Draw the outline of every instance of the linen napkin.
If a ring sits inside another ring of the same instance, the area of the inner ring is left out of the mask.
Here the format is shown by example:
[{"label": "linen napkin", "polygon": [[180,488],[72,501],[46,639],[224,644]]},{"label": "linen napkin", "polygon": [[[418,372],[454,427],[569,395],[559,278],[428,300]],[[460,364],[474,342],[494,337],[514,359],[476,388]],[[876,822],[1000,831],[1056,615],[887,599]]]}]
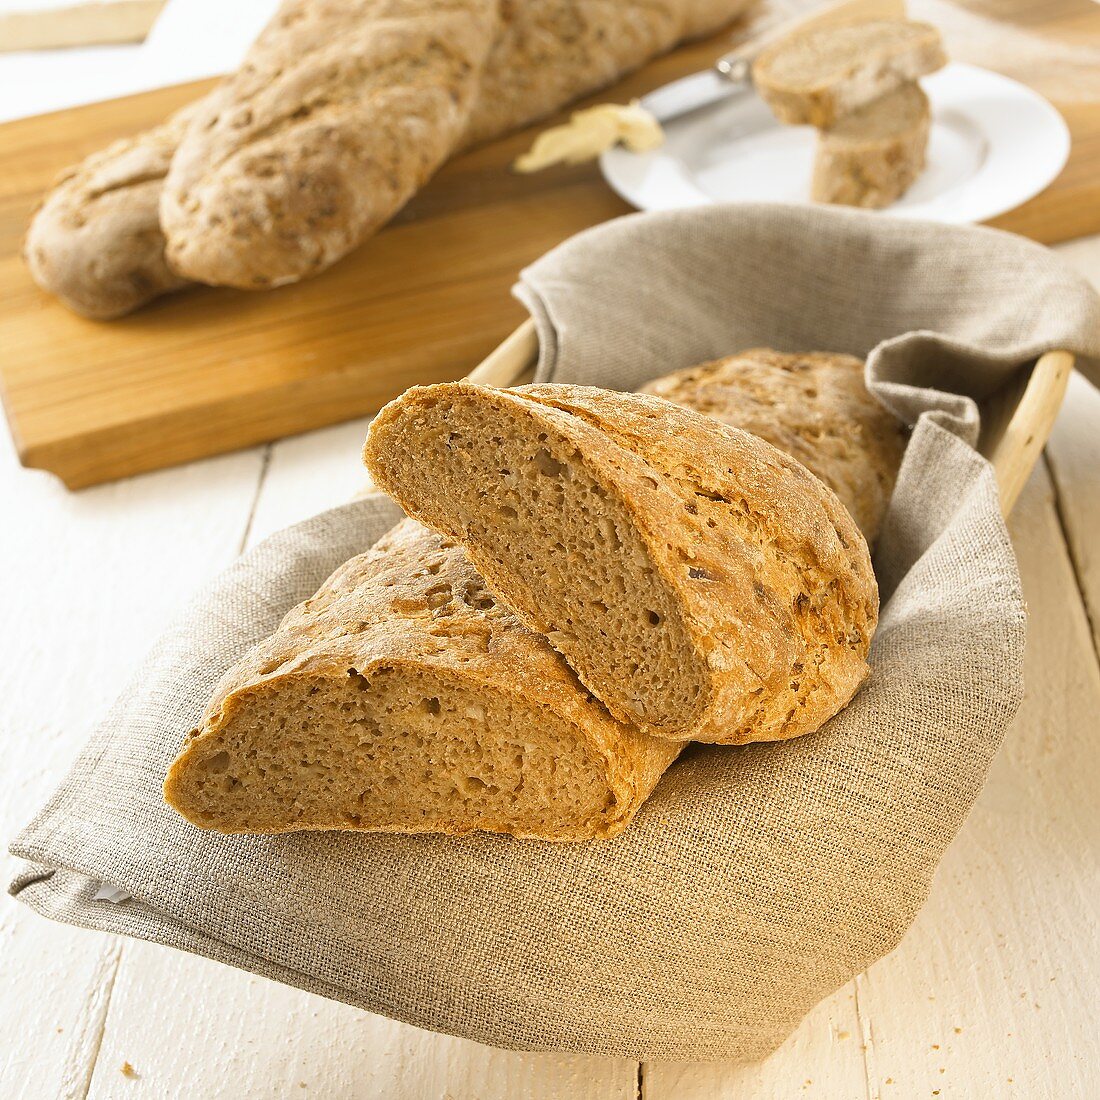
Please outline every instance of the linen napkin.
[{"label": "linen napkin", "polygon": [[967,814],[1020,698],[1025,613],[991,468],[974,450],[980,401],[1047,349],[1068,348],[1091,379],[1100,382],[1100,303],[1088,285],[1041,247],[999,232],[896,220],[877,214],[770,205],[740,205],[627,217],[579,235],[523,271],[517,291],[536,319],[541,343],[539,378],[630,389],[659,374],[751,346],[845,352],[868,357],[868,381],[879,398],[915,426],[878,547],[876,564],[884,600],[868,681],[851,705],[815,735],[777,744],[690,748],[668,772],[628,832],[612,841],[557,845],[485,835],[462,838],[315,833],[272,837],[226,837],[193,828],[162,803],[162,777],[222,673],[347,558],[369,547],[400,515],[383,498],[364,498],[287,529],[238,560],[168,631],[49,802],[11,847],[27,864],[10,890],[48,917],[186,949],[403,1021],[505,1047],[585,1052],[643,1059],[757,1059],[777,1047],[812,1006],[896,945],[925,898],[938,861]]}]

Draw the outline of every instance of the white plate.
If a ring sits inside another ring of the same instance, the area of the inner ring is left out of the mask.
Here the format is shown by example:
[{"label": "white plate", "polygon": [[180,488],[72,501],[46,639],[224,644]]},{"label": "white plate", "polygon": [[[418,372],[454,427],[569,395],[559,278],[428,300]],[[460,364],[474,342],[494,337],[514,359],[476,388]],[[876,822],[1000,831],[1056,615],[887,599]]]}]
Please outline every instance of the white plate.
[{"label": "white plate", "polygon": [[[954,62],[921,82],[931,102],[933,116],[926,169],[906,194],[888,209],[895,215],[957,223],[980,222],[1012,209],[1044,189],[1062,170],[1070,150],[1070,132],[1058,111],[1037,93],[1010,78],[970,65]],[[608,183],[624,199],[642,210],[674,209],[717,202],[774,201],[808,203],[815,134],[813,128],[781,126],[758,96],[749,94],[734,97],[666,125],[666,144],[651,153],[634,154],[617,147],[601,157],[601,168]]]}]

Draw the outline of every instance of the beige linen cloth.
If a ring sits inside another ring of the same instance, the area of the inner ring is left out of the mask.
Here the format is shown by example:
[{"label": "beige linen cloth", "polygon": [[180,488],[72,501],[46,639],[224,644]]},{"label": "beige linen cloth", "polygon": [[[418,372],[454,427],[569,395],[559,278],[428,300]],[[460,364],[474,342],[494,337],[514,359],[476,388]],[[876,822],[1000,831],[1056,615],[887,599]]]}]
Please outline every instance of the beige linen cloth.
[{"label": "beige linen cloth", "polygon": [[[752,345],[869,354],[868,375],[879,398],[916,424],[876,557],[885,603],[871,655],[873,675],[852,704],[817,734],[790,742],[734,748],[694,746],[670,769],[628,832],[612,841],[557,845],[484,835],[463,839],[329,833],[253,838],[204,834],[161,802],[162,776],[222,672],[345,559],[369,546],[398,516],[396,508],[379,498],[356,501],[279,533],[239,560],[173,625],[46,807],[11,846],[28,864],[10,889],[19,899],[51,918],[179,947],[410,1023],[506,1047],[561,1050],[650,1059],[757,1059],[776,1047],[814,1004],[895,946],[924,899],[938,861],[966,815],[1020,698],[1025,619],[1017,573],[989,465],[972,450],[978,400],[1047,348],[1070,348],[1094,380],[1100,380],[1100,303],[1087,285],[1042,247],[993,231],[892,220],[877,214],[759,205],[626,217],[568,241],[524,272],[517,292],[537,318],[542,344],[540,378],[631,388],[658,374]],[[94,898],[104,882],[133,895],[120,903]]]}]

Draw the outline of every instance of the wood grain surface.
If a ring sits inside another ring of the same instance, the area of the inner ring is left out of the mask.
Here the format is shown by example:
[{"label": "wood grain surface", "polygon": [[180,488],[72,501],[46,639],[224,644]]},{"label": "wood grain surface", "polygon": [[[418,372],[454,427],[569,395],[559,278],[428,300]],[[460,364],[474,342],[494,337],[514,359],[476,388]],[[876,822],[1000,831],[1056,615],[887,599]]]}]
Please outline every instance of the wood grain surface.
[{"label": "wood grain surface", "polygon": [[[114,139],[152,124],[209,86],[200,82],[4,125],[0,135],[0,384],[21,462],[55,472],[74,488],[264,441],[368,413],[409,385],[461,377],[515,327],[524,314],[508,293],[520,268],[574,232],[628,210],[604,185],[593,165],[554,169],[535,176],[517,176],[507,167],[532,139],[529,130],[452,161],[383,233],[318,279],[264,293],[197,288],[163,299],[121,321],[100,324],[74,316],[32,284],[17,252],[31,209],[57,170]],[[910,10],[942,24],[953,57],[999,66],[982,52],[1000,33],[1013,48],[1004,52],[1006,72],[1033,81],[1059,104],[1074,134],[1074,152],[1065,171],[1047,192],[993,223],[1050,242],[1100,229],[1100,97],[1060,80],[1073,66],[1058,51],[1100,45],[1100,8],[1086,0],[1016,0],[997,7],[995,21],[980,0],[953,5],[937,0],[928,13],[914,0]],[[624,100],[706,65],[735,39],[726,33],[659,60],[595,100]],[[774,0],[752,24],[752,34],[808,7],[798,0]]]}]

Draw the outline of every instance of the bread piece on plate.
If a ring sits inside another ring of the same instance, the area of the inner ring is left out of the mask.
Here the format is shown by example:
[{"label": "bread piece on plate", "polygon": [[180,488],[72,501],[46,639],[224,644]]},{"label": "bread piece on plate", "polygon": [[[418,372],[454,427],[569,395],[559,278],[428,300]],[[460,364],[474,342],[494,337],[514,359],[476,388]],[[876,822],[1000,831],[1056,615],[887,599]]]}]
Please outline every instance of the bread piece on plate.
[{"label": "bread piece on plate", "polygon": [[812,197],[814,201],[880,209],[889,205],[904,194],[924,169],[931,119],[928,98],[916,84],[909,84],[845,117],[819,134],[812,180]]},{"label": "bread piece on plate", "polygon": [[931,25],[899,19],[882,19],[811,30],[789,36],[761,52],[753,66],[753,81],[758,92],[782,123],[829,127],[848,114],[943,66],[947,60],[938,30]]},{"label": "bread piece on plate", "polygon": [[803,464],[839,496],[870,544],[874,545],[904,451],[906,436],[904,425],[875,400],[864,385],[864,361],[849,355],[816,352],[789,354],[758,347],[667,375],[647,383],[642,390],[711,416],[760,437]]},{"label": "bread piece on plate", "polygon": [[613,715],[661,738],[729,743],[783,739],[815,730],[849,701],[867,673],[866,655],[877,620],[877,590],[865,541],[838,498],[802,466],[761,439],[656,397],[563,385],[536,385],[503,392],[463,382],[412,389],[382,410],[371,426],[364,457],[376,483],[423,522],[463,542],[476,569],[527,625],[547,637]]},{"label": "bread piece on plate", "polygon": [[24,245],[24,257],[36,283],[79,314],[96,319],[111,319],[127,313],[153,298],[184,285],[187,281],[168,267],[158,216],[161,187],[171,159],[197,105],[190,105],[153,130],[122,140],[90,157],[61,176],[33,216]]},{"label": "bread piece on plate", "polygon": [[277,833],[310,829],[454,833],[485,830],[550,841],[608,837],[623,831],[680,748],[617,722],[582,687],[557,653],[496,602],[457,545],[406,520],[368,552],[343,565],[312,598],[289,613],[277,631],[224,676],[203,718],[168,773],[164,796],[177,811],[198,826],[227,833]]}]

